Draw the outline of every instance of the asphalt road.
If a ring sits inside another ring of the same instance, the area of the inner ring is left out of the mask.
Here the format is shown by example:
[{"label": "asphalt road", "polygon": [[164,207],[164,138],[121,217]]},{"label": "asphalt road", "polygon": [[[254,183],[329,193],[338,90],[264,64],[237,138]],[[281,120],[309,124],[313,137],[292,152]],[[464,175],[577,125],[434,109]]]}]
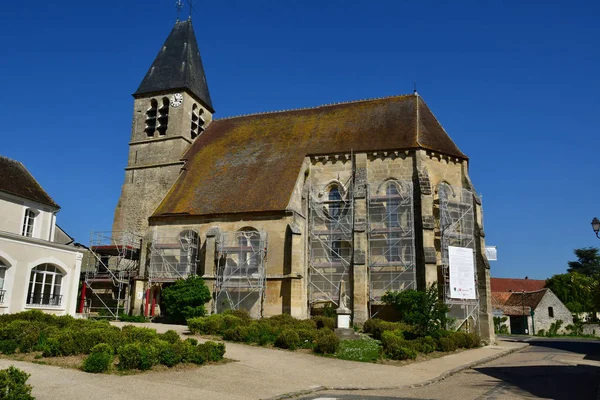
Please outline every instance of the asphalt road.
[{"label": "asphalt road", "polygon": [[528,340],[531,346],[519,352],[463,372],[431,385],[419,388],[377,391],[320,392],[300,399],[321,400],[400,400],[428,399],[433,400],[495,400],[528,399],[585,400],[600,400],[600,341],[557,339],[532,339],[516,338],[520,341]]}]

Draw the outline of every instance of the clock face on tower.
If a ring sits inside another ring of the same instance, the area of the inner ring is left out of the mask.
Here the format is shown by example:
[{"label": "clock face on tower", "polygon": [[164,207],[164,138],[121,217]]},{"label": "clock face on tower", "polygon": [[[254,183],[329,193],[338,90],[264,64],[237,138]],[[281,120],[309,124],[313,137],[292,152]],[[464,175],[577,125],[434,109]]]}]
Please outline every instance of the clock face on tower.
[{"label": "clock face on tower", "polygon": [[181,105],[183,101],[183,98],[182,94],[178,93],[177,93],[173,95],[170,100],[170,105],[173,107],[177,107]]}]

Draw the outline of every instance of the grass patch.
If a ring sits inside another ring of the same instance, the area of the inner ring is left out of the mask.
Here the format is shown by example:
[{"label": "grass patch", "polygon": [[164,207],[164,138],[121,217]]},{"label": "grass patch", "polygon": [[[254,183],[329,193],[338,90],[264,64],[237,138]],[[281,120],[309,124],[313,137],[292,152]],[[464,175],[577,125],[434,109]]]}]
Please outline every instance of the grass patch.
[{"label": "grass patch", "polygon": [[382,349],[379,341],[367,337],[357,340],[345,340],[341,341],[339,348],[333,357],[345,360],[365,362],[376,362],[380,360]]}]

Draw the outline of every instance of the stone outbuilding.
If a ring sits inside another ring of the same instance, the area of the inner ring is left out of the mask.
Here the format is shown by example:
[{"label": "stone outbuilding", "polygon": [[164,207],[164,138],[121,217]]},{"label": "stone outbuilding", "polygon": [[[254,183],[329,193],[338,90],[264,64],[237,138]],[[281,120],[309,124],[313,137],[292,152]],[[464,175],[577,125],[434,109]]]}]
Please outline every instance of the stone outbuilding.
[{"label": "stone outbuilding", "polygon": [[[177,22],[136,93],[129,157],[121,197],[115,211],[113,232],[130,232],[141,237],[139,273],[129,289],[134,312],[159,313],[161,288],[192,273],[203,276],[213,292],[210,310],[217,313],[230,308],[244,308],[256,317],[286,313],[302,319],[343,302],[349,307],[354,324],[382,313],[381,296],[387,291],[421,289],[437,283],[441,296],[450,306],[460,328],[480,331],[484,339],[493,339],[489,282],[489,265],[486,258],[481,202],[469,177],[469,159],[455,144],[418,93],[212,120],[214,111],[191,21]],[[450,247],[468,248],[470,271],[465,281],[474,293],[470,299],[455,298],[450,283]]]}]

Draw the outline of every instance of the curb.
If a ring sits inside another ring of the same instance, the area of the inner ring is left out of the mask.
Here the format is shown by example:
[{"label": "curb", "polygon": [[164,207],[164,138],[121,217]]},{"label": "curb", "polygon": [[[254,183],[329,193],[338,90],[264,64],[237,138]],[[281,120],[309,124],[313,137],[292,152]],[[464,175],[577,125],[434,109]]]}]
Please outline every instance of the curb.
[{"label": "curb", "polygon": [[[432,379],[419,383],[410,385],[396,386],[367,387],[339,386],[317,386],[312,388],[283,394],[263,399],[264,400],[283,400],[316,393],[323,391],[363,391],[384,390],[407,389],[423,387],[436,383],[463,371],[495,360],[504,357],[508,355],[522,350],[530,346],[527,343],[526,345],[506,350],[501,352],[455,368],[445,372]],[[600,388],[599,386],[598,396],[598,400],[600,400]]]}]

